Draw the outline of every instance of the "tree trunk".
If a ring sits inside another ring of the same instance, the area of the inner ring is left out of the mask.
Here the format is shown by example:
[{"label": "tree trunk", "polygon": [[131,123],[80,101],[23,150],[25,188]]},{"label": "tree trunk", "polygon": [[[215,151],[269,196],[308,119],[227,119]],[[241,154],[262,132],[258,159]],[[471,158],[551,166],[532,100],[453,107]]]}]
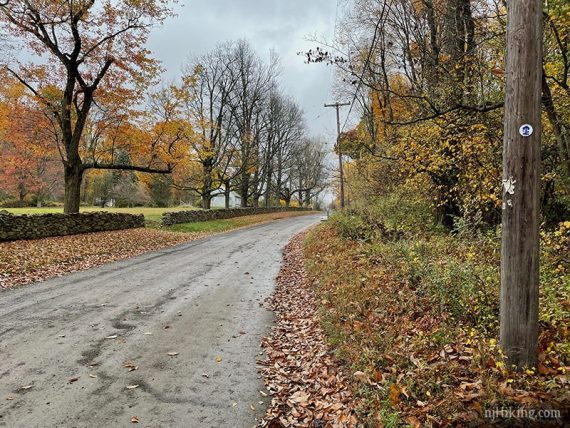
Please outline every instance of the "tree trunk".
[{"label": "tree trunk", "polygon": [[455,201],[450,198],[444,204],[441,208],[442,214],[442,223],[448,231],[452,231],[455,226],[455,219],[461,216],[461,211],[459,207]]},{"label": "tree trunk", "polygon": [[275,205],[280,207],[280,203],[282,191],[282,179],[281,174],[279,171],[277,178],[275,187],[274,192],[275,190]]},{"label": "tree trunk", "polygon": [[[539,201],[542,70],[542,2],[538,0],[519,0],[508,2],[504,144],[503,149],[503,200],[502,225],[500,320],[500,342],[509,368],[536,367],[538,354],[539,237]],[[521,127],[526,124],[530,125],[535,129],[532,133],[524,131]]]},{"label": "tree trunk", "polygon": [[66,214],[79,213],[80,201],[80,193],[83,171],[80,166],[65,166],[64,169],[65,193],[64,200],[64,213]]},{"label": "tree trunk", "polygon": [[249,190],[249,175],[245,173],[243,177],[242,175],[242,180],[240,184],[241,197],[240,206],[243,207],[247,207],[247,202]]},{"label": "tree trunk", "polygon": [[212,198],[210,194],[205,194],[203,195],[202,196],[202,208],[206,210],[212,209],[211,208],[211,202]]},{"label": "tree trunk", "polygon": [[202,205],[203,209],[211,209],[211,203],[212,195],[211,197],[212,189],[212,167],[207,163],[203,165],[203,178],[202,201]]},{"label": "tree trunk", "polygon": [[224,189],[225,205],[225,209],[229,209],[230,207],[230,193],[231,191],[229,179],[224,182]]},{"label": "tree trunk", "polygon": [[24,207],[24,199],[26,194],[25,190],[23,186],[20,186],[19,195],[18,207]]},{"label": "tree trunk", "polygon": [[265,207],[269,207],[271,203],[272,197],[273,186],[272,183],[273,171],[273,167],[270,166],[268,169],[266,181],[267,181],[266,185],[266,189],[264,199],[264,205]]},{"label": "tree trunk", "polygon": [[552,126],[557,142],[558,149],[561,162],[563,165],[563,169],[567,177],[570,177],[570,141],[568,136],[568,132],[564,124],[563,120],[558,114],[555,108],[549,85],[543,70],[542,81],[542,103],[547,114],[548,119]]}]

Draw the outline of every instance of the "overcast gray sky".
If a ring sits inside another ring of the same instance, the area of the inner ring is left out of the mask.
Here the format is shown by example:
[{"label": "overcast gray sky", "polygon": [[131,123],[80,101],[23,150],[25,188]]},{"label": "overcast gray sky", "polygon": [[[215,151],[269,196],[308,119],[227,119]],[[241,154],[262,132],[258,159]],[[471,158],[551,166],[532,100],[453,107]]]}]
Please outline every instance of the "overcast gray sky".
[{"label": "overcast gray sky", "polygon": [[336,133],[335,114],[333,109],[324,109],[323,103],[331,101],[331,67],[320,64],[305,64],[302,56],[296,54],[316,46],[305,38],[316,35],[320,39],[331,39],[334,31],[336,8],[336,0],[181,0],[176,9],[178,16],[166,21],[164,26],[153,31],[148,45],[167,70],[167,79],[178,76],[182,64],[190,57],[208,52],[218,43],[245,38],[262,58],[269,59],[271,49],[275,50],[281,59],[281,85],[285,93],[293,97],[303,109],[312,135],[326,137],[331,148]]}]

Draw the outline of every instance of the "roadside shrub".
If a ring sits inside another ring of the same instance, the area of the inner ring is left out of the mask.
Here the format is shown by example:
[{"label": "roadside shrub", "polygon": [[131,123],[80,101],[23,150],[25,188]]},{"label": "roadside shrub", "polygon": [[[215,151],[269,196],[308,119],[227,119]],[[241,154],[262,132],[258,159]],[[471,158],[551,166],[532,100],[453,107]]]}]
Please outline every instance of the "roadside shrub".
[{"label": "roadside shrub", "polygon": [[373,200],[372,203],[363,209],[368,217],[381,220],[388,230],[402,232],[411,232],[416,233],[437,230],[440,226],[436,223],[433,208],[433,202],[425,196],[406,189],[400,189],[384,197]]},{"label": "roadside shrub", "polygon": [[374,231],[372,227],[364,221],[364,219],[359,215],[355,213],[349,213],[340,211],[342,212],[336,212],[330,217],[329,221],[338,231],[344,238],[360,241],[368,241],[373,237]]},{"label": "roadside shrub", "polygon": [[480,260],[481,251],[486,254],[493,253],[490,248],[484,249],[482,242],[477,254],[470,244],[454,242],[452,237],[440,236],[428,240],[420,240],[409,242],[400,251],[406,262],[406,268],[409,273],[407,280],[418,289],[418,293],[425,295],[428,299],[431,308],[460,322],[488,331],[496,327],[496,319],[498,312],[498,289],[496,260]]}]

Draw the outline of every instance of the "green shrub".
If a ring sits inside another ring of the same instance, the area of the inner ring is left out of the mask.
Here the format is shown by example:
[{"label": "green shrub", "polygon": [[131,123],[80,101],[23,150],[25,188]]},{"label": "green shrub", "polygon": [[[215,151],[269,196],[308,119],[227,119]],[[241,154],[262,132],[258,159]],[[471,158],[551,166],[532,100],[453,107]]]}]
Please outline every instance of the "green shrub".
[{"label": "green shrub", "polygon": [[374,229],[368,224],[367,224],[361,216],[357,214],[340,211],[341,212],[336,212],[330,217],[329,221],[339,232],[344,238],[362,241],[369,241],[374,235]]},{"label": "green shrub", "polygon": [[415,233],[420,232],[433,231],[439,227],[435,220],[436,218],[433,211],[433,202],[421,195],[404,190],[392,193],[385,197],[374,200],[365,210],[368,216],[372,218],[381,219],[382,221],[389,230],[403,232],[411,232]]}]

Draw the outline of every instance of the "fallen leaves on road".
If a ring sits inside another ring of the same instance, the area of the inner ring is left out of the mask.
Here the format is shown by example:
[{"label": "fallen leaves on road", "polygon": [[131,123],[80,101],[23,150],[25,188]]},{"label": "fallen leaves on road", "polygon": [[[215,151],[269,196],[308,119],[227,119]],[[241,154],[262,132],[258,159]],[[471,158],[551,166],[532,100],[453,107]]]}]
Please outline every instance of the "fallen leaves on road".
[{"label": "fallen leaves on road", "polygon": [[134,371],[138,369],[138,365],[137,367],[134,363],[127,361],[123,364],[123,367],[128,369],[129,372]]},{"label": "fallen leaves on road", "polygon": [[142,254],[146,252],[172,246],[203,237],[206,233],[188,233],[174,232],[145,228],[137,229],[92,233],[32,240],[5,242],[0,243],[0,288],[6,288],[38,281],[76,271],[84,270],[92,267]]},{"label": "fallen leaves on road", "polygon": [[131,423],[137,424],[138,422],[139,424],[139,418],[137,416],[133,416],[132,418],[131,416]]},{"label": "fallen leaves on road", "polygon": [[358,425],[354,411],[355,403],[349,388],[347,378],[338,364],[328,350],[316,310],[315,296],[306,280],[301,247],[305,234],[296,236],[287,246],[284,253],[284,261],[277,280],[278,285],[274,295],[269,301],[270,306],[277,316],[276,325],[273,329],[270,337],[264,338],[261,344],[268,359],[259,362],[266,385],[271,395],[271,403],[263,420],[259,422],[259,427],[291,427],[295,426],[352,427]]}]

